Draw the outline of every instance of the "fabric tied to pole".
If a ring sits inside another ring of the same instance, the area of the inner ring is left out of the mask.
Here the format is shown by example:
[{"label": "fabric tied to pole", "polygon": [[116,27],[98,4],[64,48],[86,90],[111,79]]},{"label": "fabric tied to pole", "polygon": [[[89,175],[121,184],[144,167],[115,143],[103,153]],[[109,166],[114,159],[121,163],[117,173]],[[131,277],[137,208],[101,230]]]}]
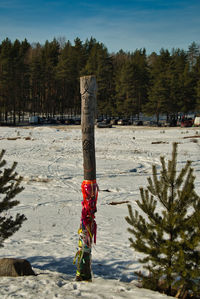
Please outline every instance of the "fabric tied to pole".
[{"label": "fabric tied to pole", "polygon": [[[83,196],[82,207],[82,217],[81,215],[82,228],[83,230],[87,230],[88,234],[88,237],[91,241],[92,243],[92,239],[94,236],[94,243],[96,243],[96,236],[97,226],[95,220],[95,214],[97,210],[96,206],[97,202],[98,192],[98,186],[96,182],[96,180],[84,180],[82,183],[81,188]],[[87,244],[90,248],[92,244]]]},{"label": "fabric tied to pole", "polygon": [[78,231],[79,237],[79,241],[78,250],[74,259],[74,265],[78,257],[77,272],[77,277],[82,272],[82,268],[84,262],[85,263],[84,259],[87,254],[87,253],[91,253],[92,241],[93,239],[95,244],[96,244],[97,225],[96,226],[95,215],[95,214],[97,210],[96,204],[97,205],[98,190],[98,186],[96,182],[96,180],[84,180],[82,183],[81,187],[83,198],[82,203],[82,207],[81,220],[80,227]]}]

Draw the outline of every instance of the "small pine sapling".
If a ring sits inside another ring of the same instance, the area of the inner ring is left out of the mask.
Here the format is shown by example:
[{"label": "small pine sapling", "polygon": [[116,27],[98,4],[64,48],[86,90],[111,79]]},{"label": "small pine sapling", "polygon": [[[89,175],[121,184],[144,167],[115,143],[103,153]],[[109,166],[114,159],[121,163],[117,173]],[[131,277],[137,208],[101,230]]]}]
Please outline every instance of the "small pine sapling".
[{"label": "small pine sapling", "polygon": [[[147,189],[140,188],[141,201],[137,200],[137,204],[142,211],[141,215],[136,209],[134,214],[131,205],[128,205],[129,216],[125,218],[130,226],[128,230],[135,237],[129,238],[131,247],[144,255],[140,260],[147,273],[135,272],[140,277],[143,287],[155,290],[161,290],[170,295],[176,295],[177,298],[190,298],[190,296],[200,296],[200,202],[200,198],[195,191],[193,170],[191,167],[191,162],[187,161],[184,167],[177,173],[177,143],[173,144],[172,158],[166,166],[164,157],[160,157],[162,167],[159,175],[155,165],[152,166],[153,177],[148,179]],[[158,211],[157,207],[158,203],[162,206]]]},{"label": "small pine sapling", "polygon": [[14,162],[11,168],[5,168],[6,162],[3,158],[6,150],[2,150],[0,154],[0,247],[3,247],[3,242],[17,231],[18,231],[22,224],[27,218],[22,214],[17,213],[14,218],[13,216],[9,215],[8,211],[19,204],[19,201],[13,200],[17,194],[19,194],[24,188],[20,186],[22,179],[15,171],[17,164],[18,163]]}]

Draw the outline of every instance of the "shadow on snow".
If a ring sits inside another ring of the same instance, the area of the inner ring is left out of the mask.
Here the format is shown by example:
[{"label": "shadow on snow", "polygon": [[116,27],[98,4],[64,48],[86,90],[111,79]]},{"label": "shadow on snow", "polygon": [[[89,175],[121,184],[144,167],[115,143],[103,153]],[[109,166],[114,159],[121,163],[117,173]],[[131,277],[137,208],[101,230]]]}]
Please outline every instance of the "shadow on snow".
[{"label": "shadow on snow", "polygon": [[[92,260],[92,270],[94,278],[97,277],[101,277],[105,279],[114,279],[119,280],[125,282],[129,282],[136,278],[134,274],[135,266],[133,270],[132,267],[136,262],[131,263],[130,261],[122,261],[118,260],[106,261],[102,261]],[[40,270],[57,272],[63,274],[65,274],[71,277],[75,277],[76,273],[76,265],[73,265],[73,257],[69,257],[57,258],[50,256],[36,256],[27,258],[30,263],[31,263],[32,267]]]}]

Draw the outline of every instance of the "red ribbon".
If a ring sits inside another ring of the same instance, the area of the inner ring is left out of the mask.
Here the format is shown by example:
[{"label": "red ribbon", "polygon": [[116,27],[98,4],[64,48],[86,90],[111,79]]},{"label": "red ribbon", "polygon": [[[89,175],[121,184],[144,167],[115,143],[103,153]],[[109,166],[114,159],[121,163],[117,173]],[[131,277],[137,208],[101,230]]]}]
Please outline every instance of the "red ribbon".
[{"label": "red ribbon", "polygon": [[96,180],[84,180],[82,183],[81,188],[83,196],[82,207],[82,216],[81,218],[82,224],[89,234],[91,239],[93,235],[94,239],[94,243],[96,243],[96,236],[97,226],[95,220],[95,214],[97,210],[96,206],[97,202],[98,192],[98,186],[96,182]]}]

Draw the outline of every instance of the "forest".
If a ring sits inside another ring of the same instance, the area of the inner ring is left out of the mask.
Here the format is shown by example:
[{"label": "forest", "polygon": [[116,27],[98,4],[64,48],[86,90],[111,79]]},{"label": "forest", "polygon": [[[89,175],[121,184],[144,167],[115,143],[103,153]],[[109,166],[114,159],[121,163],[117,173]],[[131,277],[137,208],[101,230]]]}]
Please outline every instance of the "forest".
[{"label": "forest", "polygon": [[156,115],[158,122],[160,115],[166,115],[167,119],[176,118],[179,113],[200,112],[200,47],[196,42],[192,42],[187,50],[175,49],[170,50],[161,48],[159,54],[154,52],[147,55],[145,48],[127,52],[121,50],[116,53],[110,53],[104,44],[92,37],[83,42],[78,37],[72,43],[62,37],[48,41],[43,44],[38,43],[29,43],[25,38],[22,42],[17,39],[13,42],[7,38],[0,43],[0,123],[6,123],[10,121],[15,124],[23,121],[26,115],[39,115],[47,117],[59,116],[61,118],[67,115],[79,115],[81,107],[80,82],[80,76],[95,75],[98,87],[97,99],[97,113],[104,116],[137,117],[142,113],[149,116]]}]

